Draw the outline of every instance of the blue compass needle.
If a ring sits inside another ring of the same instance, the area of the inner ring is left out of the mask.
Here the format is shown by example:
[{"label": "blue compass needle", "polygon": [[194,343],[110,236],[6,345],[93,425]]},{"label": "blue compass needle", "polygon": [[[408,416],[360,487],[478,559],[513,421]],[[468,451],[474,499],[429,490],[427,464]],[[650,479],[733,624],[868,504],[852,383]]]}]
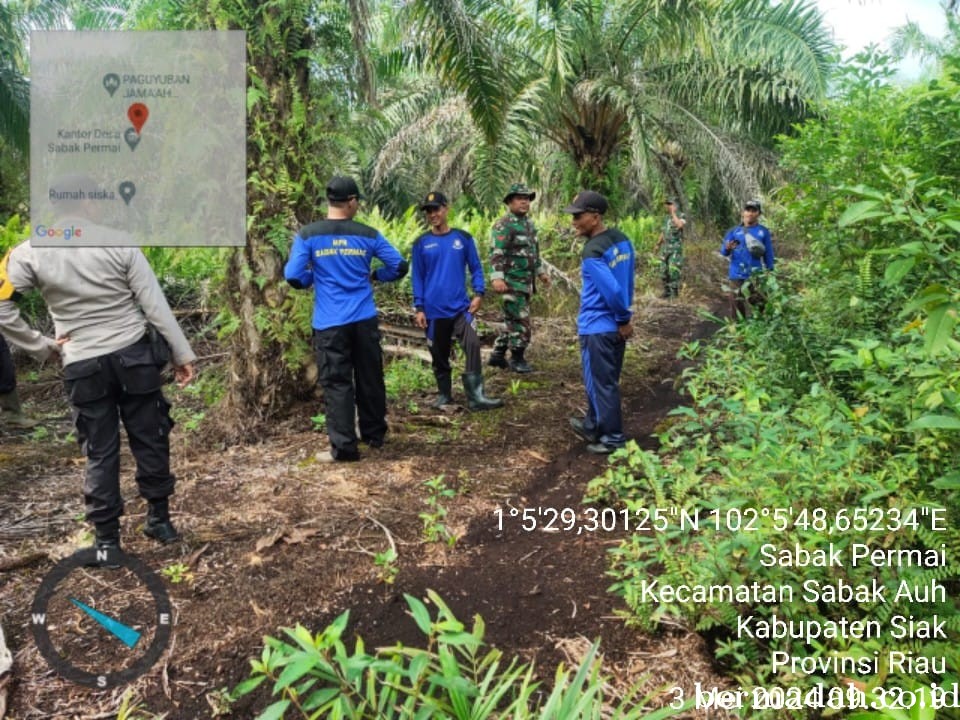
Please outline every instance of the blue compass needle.
[{"label": "blue compass needle", "polygon": [[126,625],[104,614],[73,598],[69,598],[71,602],[87,614],[95,621],[125,644],[129,648],[134,648],[141,636],[141,633]]}]

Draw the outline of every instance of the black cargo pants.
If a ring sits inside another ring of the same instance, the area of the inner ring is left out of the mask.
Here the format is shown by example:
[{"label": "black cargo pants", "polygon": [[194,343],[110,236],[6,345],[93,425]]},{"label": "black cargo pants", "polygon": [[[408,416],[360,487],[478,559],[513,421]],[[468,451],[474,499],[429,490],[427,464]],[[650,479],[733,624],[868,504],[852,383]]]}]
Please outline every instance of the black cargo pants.
[{"label": "black cargo pants", "polygon": [[169,434],[174,424],[169,413],[170,405],[162,395],[162,378],[147,336],[143,340],[113,353],[71,363],[64,368],[66,391],[72,407],[78,441],[87,458],[86,474],[83,488],[87,520],[95,525],[111,521],[123,515],[123,502],[120,492],[120,424],[122,420],[136,464],[136,480],[140,495],[148,501],[166,498],[174,491],[175,479],[169,469]]},{"label": "black cargo pants", "polygon": [[13,392],[16,388],[15,368],[10,350],[4,338],[0,334],[0,394],[5,394]]},{"label": "black cargo pants", "polygon": [[355,426],[358,415],[361,439],[373,446],[382,445],[388,428],[386,420],[386,395],[378,319],[374,318],[321,330],[314,330],[313,339],[319,374],[319,380],[324,392],[326,423],[334,457],[343,460],[357,459],[359,455]]},{"label": "black cargo pants", "polygon": [[476,331],[475,320],[471,317],[468,321],[468,314],[464,312],[452,318],[440,318],[431,320],[427,330],[433,370],[436,376],[449,376],[451,373],[450,356],[453,338],[456,338],[460,343],[465,355],[465,373],[482,373],[481,352],[481,343]]}]

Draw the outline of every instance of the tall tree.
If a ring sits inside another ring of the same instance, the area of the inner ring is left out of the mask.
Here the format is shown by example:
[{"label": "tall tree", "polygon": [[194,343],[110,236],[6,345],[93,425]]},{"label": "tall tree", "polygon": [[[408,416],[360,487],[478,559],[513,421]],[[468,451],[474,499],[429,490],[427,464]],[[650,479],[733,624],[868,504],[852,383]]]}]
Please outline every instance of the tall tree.
[{"label": "tall tree", "polygon": [[[704,175],[698,185],[708,188],[719,183],[737,198],[758,187],[771,137],[808,113],[825,94],[832,46],[818,11],[805,0],[791,0],[778,4],[763,0],[415,0],[407,5],[404,19],[419,50],[445,86],[461,94],[480,137],[502,165],[504,151],[536,146],[545,138],[562,151],[575,167],[574,185],[588,185],[616,193],[622,186],[635,189],[657,174],[676,188],[682,168],[694,164]],[[480,171],[478,179],[488,177],[502,184],[502,179]],[[481,187],[477,189],[492,196],[499,188]],[[759,148],[761,152],[744,152],[744,147]],[[518,169],[524,161],[514,156]]]},{"label": "tall tree", "polygon": [[127,2],[102,0],[6,0],[0,4],[0,140],[20,155],[26,156],[29,144],[29,84],[26,78],[29,63],[26,55],[27,39],[31,30],[84,29],[107,29],[120,27],[126,15]]},{"label": "tall tree", "polygon": [[23,52],[24,48],[23,40],[25,31],[24,17],[13,4],[0,4],[0,137],[11,148],[25,156],[29,141],[29,86],[25,78],[26,64]]},{"label": "tall tree", "polygon": [[154,4],[155,15],[140,18],[144,24],[183,29],[245,29],[247,42],[247,232],[245,246],[230,253],[223,286],[224,309],[220,317],[231,344],[228,404],[238,433],[247,430],[312,388],[308,293],[290,293],[282,272],[294,230],[316,216],[326,180],[332,172],[357,173],[357,158],[338,126],[362,100],[362,92],[352,80],[353,66],[351,15],[345,4],[331,0],[289,0],[265,3],[254,0],[180,0]]}]

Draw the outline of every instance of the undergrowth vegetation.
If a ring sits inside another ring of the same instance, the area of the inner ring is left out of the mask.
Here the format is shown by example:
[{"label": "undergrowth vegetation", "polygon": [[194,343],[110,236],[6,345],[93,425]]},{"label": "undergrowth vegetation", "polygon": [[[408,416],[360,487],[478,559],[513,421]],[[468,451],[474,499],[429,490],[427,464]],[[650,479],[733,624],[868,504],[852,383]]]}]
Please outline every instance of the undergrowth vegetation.
[{"label": "undergrowth vegetation", "polygon": [[230,694],[234,701],[267,683],[272,684],[271,695],[278,698],[257,716],[258,720],[276,720],[280,718],[323,718],[350,720],[378,720],[427,719],[466,720],[496,717],[520,720],[581,720],[605,718],[612,720],[658,720],[676,715],[687,707],[648,709],[653,698],[632,692],[613,698],[607,678],[601,675],[595,643],[575,669],[558,668],[548,689],[535,679],[535,668],[505,656],[499,650],[484,646],[484,621],[477,615],[470,629],[458,620],[439,596],[431,591],[428,599],[436,609],[435,617],[422,600],[405,594],[409,612],[425,639],[424,649],[398,645],[368,653],[360,637],[351,653],[342,638],[350,615],[345,612],[316,636],[302,626],[284,631],[292,642],[267,636],[260,659],[251,660],[252,675]]},{"label": "undergrowth vegetation", "polygon": [[[960,302],[960,207],[955,138],[941,118],[960,112],[960,56],[947,57],[941,77],[923,87],[900,91],[884,84],[885,70],[869,64],[851,69],[841,85],[844,93],[824,120],[808,122],[781,145],[795,182],[781,195],[786,209],[779,226],[808,241],[805,256],[762,278],[769,301],[763,312],[746,322],[728,323],[709,346],[694,344],[684,350],[699,363],[684,373],[683,387],[689,400],[662,428],[657,454],[629,446],[589,488],[587,500],[638,509],[656,508],[678,513],[658,531],[634,535],[611,552],[613,588],[627,602],[630,622],[649,628],[677,620],[714,638],[717,658],[744,687],[804,687],[853,683],[869,694],[880,688],[952,687],[960,674],[958,583],[960,576],[960,375],[958,329]],[[824,632],[818,637],[754,633],[756,622],[777,620]],[[660,591],[680,587],[707,589],[705,600]],[[841,623],[877,622],[876,632],[839,631]],[[943,709],[936,717],[956,717],[956,709]],[[898,629],[908,620],[916,623],[908,634]],[[719,590],[745,589],[731,598]]]}]

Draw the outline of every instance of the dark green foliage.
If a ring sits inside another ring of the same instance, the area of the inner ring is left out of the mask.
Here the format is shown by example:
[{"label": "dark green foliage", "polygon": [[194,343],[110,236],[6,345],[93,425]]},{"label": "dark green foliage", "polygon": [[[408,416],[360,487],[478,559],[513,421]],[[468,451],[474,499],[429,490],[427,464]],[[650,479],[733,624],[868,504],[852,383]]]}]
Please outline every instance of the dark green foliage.
[{"label": "dark green foliage", "polygon": [[[771,672],[773,651],[816,657],[885,657],[889,649],[946,659],[945,674],[897,673],[883,661],[863,681],[868,688],[955,682],[960,668],[957,647],[960,616],[955,589],[960,578],[960,472],[960,380],[958,322],[960,307],[960,205],[957,178],[943,173],[955,160],[935,148],[952,146],[954,133],[929,110],[960,116],[960,96],[954,76],[960,57],[946,56],[943,77],[923,87],[900,91],[885,85],[883,64],[851,69],[824,118],[799,127],[794,138],[782,142],[794,183],[785,191],[786,213],[779,223],[787,234],[807,237],[807,256],[758,279],[770,301],[757,318],[725,327],[683,378],[690,402],[659,437],[663,447],[657,455],[632,448],[590,486],[589,498],[630,508],[677,507],[702,518],[715,511],[756,518],[754,528],[705,526],[636,535],[612,552],[614,588],[629,604],[631,621],[650,627],[672,617],[717,637],[717,655],[743,685],[801,685],[819,682],[819,675]],[[783,602],[654,603],[639,590],[653,572],[662,584],[738,585],[754,582],[799,589],[805,581],[887,587],[883,601],[811,602],[799,592]],[[760,639],[737,633],[738,617],[750,615],[820,621],[872,619],[885,623],[895,615],[943,621],[947,638],[896,638],[886,623],[879,638],[821,640],[808,645],[793,639]],[[943,550],[946,560],[929,567],[897,562],[819,567],[763,562],[762,547],[848,550],[855,541],[886,551]],[[841,527],[864,511],[917,520],[897,527]],[[910,588],[944,587],[946,598],[931,603],[894,595],[903,582]],[[930,526],[930,507],[940,512],[939,530]]]}]

